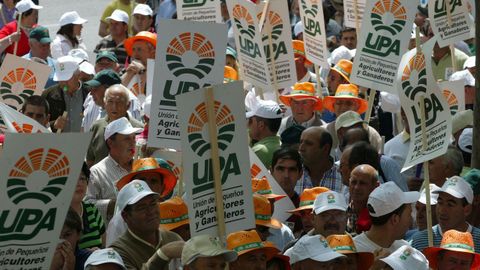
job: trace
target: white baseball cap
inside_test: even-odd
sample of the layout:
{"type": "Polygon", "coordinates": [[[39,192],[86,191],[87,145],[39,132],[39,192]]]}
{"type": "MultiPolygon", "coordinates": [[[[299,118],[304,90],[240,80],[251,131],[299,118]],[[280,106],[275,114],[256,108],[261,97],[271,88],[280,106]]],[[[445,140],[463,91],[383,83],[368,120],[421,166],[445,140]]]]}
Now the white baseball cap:
{"type": "Polygon", "coordinates": [[[84,267],[86,270],[88,266],[93,266],[110,263],[111,264],[115,264],[119,266],[123,269],[126,270],[126,268],[122,259],[120,255],[112,248],[107,248],[103,249],[100,249],[96,250],[92,253],[91,254],[85,262],[84,267]]]}
{"type": "Polygon", "coordinates": [[[124,11],[119,9],[115,9],[110,16],[106,18],[107,21],[111,20],[110,19],[115,21],[122,22],[128,24],[129,22],[129,15],[124,11]]]}
{"type": "Polygon", "coordinates": [[[472,126],[473,124],[473,111],[469,109],[470,110],[460,111],[456,113],[456,114],[452,116],[452,134],[456,134],[459,130],[463,129],[468,126],[472,126]]]}
{"type": "Polygon", "coordinates": [[[326,211],[331,210],[337,210],[346,211],[347,209],[347,205],[346,200],[343,194],[333,191],[329,191],[321,193],[317,196],[314,202],[313,208],[313,212],[318,215],[319,214],[326,211]]]}
{"type": "Polygon", "coordinates": [[[135,8],[134,9],[132,14],[138,14],[146,16],[153,16],[153,11],[150,7],[149,5],[143,4],[137,4],[135,8]]]}
{"type": "Polygon", "coordinates": [[[368,122],[364,121],[358,113],[354,111],[347,111],[338,116],[335,122],[335,131],[338,131],[340,128],[345,127],[350,127],[356,124],[361,123],[366,123],[368,122]]]}
{"type": "Polygon", "coordinates": [[[436,191],[436,193],[444,192],[451,195],[456,198],[460,199],[465,198],[469,204],[472,204],[474,195],[471,187],[469,183],[463,178],[459,176],[453,176],[449,178],[448,177],[440,190],[436,191]]]}
{"type": "Polygon", "coordinates": [[[391,213],[402,205],[416,202],[419,199],[420,193],[416,191],[408,192],[404,192],[393,182],[389,182],[382,184],[373,190],[369,196],[367,204],[369,210],[369,214],[373,217],[379,217],[391,213]]]}
{"type": "Polygon", "coordinates": [[[464,82],[464,86],[475,86],[475,79],[469,70],[462,70],[454,73],[450,76],[449,81],[455,81],[460,80],[464,82]]]}
{"type": "Polygon", "coordinates": [[[463,69],[472,68],[476,66],[476,56],[470,56],[470,58],[469,56],[465,62],[464,61],[463,69]]]}
{"type": "Polygon", "coordinates": [[[31,0],[20,0],[15,6],[16,9],[19,13],[23,13],[31,9],[36,9],[38,10],[43,8],[43,6],[37,5],[31,0]]]}
{"type": "Polygon", "coordinates": [[[80,62],[84,60],[87,61],[89,61],[89,57],[87,52],[84,50],[80,48],[75,48],[77,49],[73,49],[68,52],[68,55],[75,57],[80,59],[80,62]]]}
{"type": "Polygon", "coordinates": [[[279,105],[275,102],[270,100],[259,100],[255,107],[250,111],[246,113],[246,118],[250,118],[254,116],[256,116],[268,119],[275,119],[282,118],[283,114],[281,109],[279,105]]]}
{"type": "Polygon", "coordinates": [[[124,135],[135,134],[141,133],[144,130],[141,128],[134,128],[125,116],[109,123],[105,129],[104,136],[105,141],[113,135],[117,133],[124,135]]]}
{"type": "MultiPolygon", "coordinates": [[[[429,184],[430,190],[430,204],[432,205],[436,205],[437,203],[438,195],[439,194],[434,192],[441,190],[441,188],[434,184],[429,184]]],[[[420,197],[417,201],[423,204],[426,205],[426,189],[422,189],[420,193],[420,197]]]]}
{"type": "Polygon", "coordinates": [[[70,79],[73,75],[75,71],[79,68],[78,61],[77,59],[69,55],[65,56],[63,56],[58,58],[54,65],[55,69],[55,72],[53,78],[54,81],[66,81],[70,79]]]}
{"type": "Polygon", "coordinates": [[[117,196],[116,209],[117,213],[122,212],[127,205],[131,205],[136,203],[142,199],[147,196],[152,195],[161,196],[157,193],[152,191],[146,182],[136,179],[130,182],[122,187],[117,196]]]}
{"type": "Polygon", "coordinates": [[[81,71],[89,75],[95,75],[95,69],[93,65],[87,61],[83,61],[79,66],[80,71],[81,71]]]}
{"type": "Polygon", "coordinates": [[[388,264],[394,270],[413,270],[411,269],[420,270],[429,270],[429,263],[427,259],[421,252],[414,248],[408,245],[404,245],[391,254],[387,258],[379,259],[388,264]]]}
{"type": "Polygon", "coordinates": [[[237,255],[236,251],[230,250],[223,248],[221,243],[218,237],[207,235],[201,234],[203,235],[198,235],[191,238],[186,242],[182,250],[181,261],[183,266],[187,265],[191,263],[199,257],[212,257],[216,256],[223,255],[226,262],[231,262],[237,259],[237,255]]]}
{"type": "Polygon", "coordinates": [[[473,129],[471,128],[465,128],[462,132],[459,138],[458,145],[461,151],[472,154],[473,134],[473,129]]]}
{"type": "Polygon", "coordinates": [[[302,261],[306,259],[310,259],[321,262],[326,262],[338,258],[346,256],[335,251],[329,247],[327,242],[322,236],[318,235],[305,235],[296,242],[294,246],[287,250],[284,254],[290,258],[290,264],[292,265],[295,263],[302,261]]]}
{"type": "Polygon", "coordinates": [[[341,59],[345,59],[350,61],[353,58],[354,54],[352,51],[345,46],[343,45],[341,45],[333,51],[332,52],[330,56],[327,60],[330,65],[336,65],[341,59]]]}
{"type": "Polygon", "coordinates": [[[296,37],[301,33],[303,33],[304,29],[303,23],[301,20],[297,22],[294,27],[294,36],[296,37]]]}
{"type": "Polygon", "coordinates": [[[78,13],[75,11],[71,11],[63,14],[60,18],[59,22],[60,26],[63,26],[69,24],[76,24],[78,25],[86,23],[88,21],[85,19],[80,17],[78,13]]]}

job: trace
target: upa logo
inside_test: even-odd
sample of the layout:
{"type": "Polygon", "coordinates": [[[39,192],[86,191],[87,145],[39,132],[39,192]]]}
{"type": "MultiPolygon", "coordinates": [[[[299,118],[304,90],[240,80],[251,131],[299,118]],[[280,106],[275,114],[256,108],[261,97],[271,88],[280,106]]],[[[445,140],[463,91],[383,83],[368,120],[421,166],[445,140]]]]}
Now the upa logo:
{"type": "MultiPolygon", "coordinates": [[[[280,54],[287,54],[286,44],[282,41],[276,41],[281,37],[284,26],[283,22],[280,15],[270,10],[267,16],[266,15],[264,30],[262,31],[268,34],[263,34],[262,39],[264,43],[264,51],[266,56],[267,62],[270,62],[271,60],[269,44],[268,40],[270,35],[272,42],[272,52],[276,61],[280,54]]],[[[259,18],[261,17],[262,13],[260,13],[256,16],[259,18]]]]}
{"type": "Polygon", "coordinates": [[[304,29],[306,33],[312,36],[317,36],[315,35],[321,34],[321,29],[320,24],[316,19],[319,9],[319,5],[317,0],[311,0],[311,5],[310,9],[309,7],[306,0],[301,0],[301,5],[305,15],[303,20],[305,23],[304,29]]]}
{"type": "MultiPolygon", "coordinates": [[[[437,116],[437,112],[444,110],[442,105],[435,93],[431,93],[430,96],[427,96],[427,78],[424,54],[417,54],[412,57],[404,68],[401,80],[401,85],[405,95],[411,100],[418,104],[418,100],[422,94],[425,98],[425,111],[426,115],[425,119],[426,123],[426,127],[428,127],[436,121],[437,116]]],[[[421,120],[420,109],[412,105],[411,109],[413,113],[416,127],[415,132],[421,132],[421,120]]]]}
{"type": "MultiPolygon", "coordinates": [[[[34,205],[39,202],[47,204],[60,194],[68,178],[70,171],[69,159],[60,151],[56,149],[47,149],[39,148],[29,152],[28,154],[18,159],[8,176],[6,189],[8,198],[16,205],[24,201],[27,201],[34,205]],[[49,179],[44,183],[42,179],[49,179]]],[[[57,208],[52,208],[48,210],[26,208],[14,212],[10,210],[5,210],[0,213],[0,241],[19,240],[28,240],[33,238],[42,230],[52,231],[54,227],[57,208]]]]}
{"type": "Polygon", "coordinates": [[[34,74],[31,70],[23,68],[18,68],[9,72],[2,80],[0,87],[0,92],[1,98],[9,104],[17,108],[18,109],[23,103],[25,99],[33,95],[35,88],[36,90],[37,80],[34,74]],[[15,104],[17,105],[13,105],[12,102],[15,104]]]}
{"type": "MultiPolygon", "coordinates": [[[[193,194],[195,194],[213,188],[213,167],[211,158],[207,154],[204,158],[205,153],[211,148],[211,144],[204,138],[208,136],[208,121],[206,104],[203,102],[196,106],[195,110],[191,115],[188,122],[187,136],[191,149],[200,157],[204,157],[203,161],[197,162],[193,164],[193,184],[194,182],[193,194]]],[[[222,104],[218,101],[214,101],[214,109],[218,134],[217,133],[218,143],[218,148],[223,151],[227,150],[234,137],[235,128],[234,117],[231,111],[226,105],[222,104]]],[[[231,153],[226,157],[220,154],[221,180],[222,184],[225,183],[230,174],[240,174],[239,162],[235,153],[231,153]]]]}
{"type": "Polygon", "coordinates": [[[403,30],[407,20],[406,9],[398,0],[381,0],[376,2],[371,11],[370,21],[376,32],[377,33],[368,33],[365,46],[362,50],[365,52],[377,55],[382,57],[387,56],[393,53],[398,56],[400,53],[400,40],[393,38],[403,30]]]}
{"type": "Polygon", "coordinates": [[[435,0],[434,11],[434,17],[435,19],[440,17],[447,16],[447,14],[446,3],[449,2],[450,9],[450,13],[453,14],[455,11],[456,7],[462,6],[462,0],[449,0],[451,1],[445,0],[437,0],[436,2],[435,0]]]}
{"type": "Polygon", "coordinates": [[[166,80],[163,92],[163,97],[159,104],[163,106],[176,106],[175,96],[182,93],[186,93],[202,87],[209,86],[207,83],[203,85],[199,84],[198,80],[205,78],[212,70],[215,62],[215,54],[213,44],[201,34],[197,33],[186,32],[177,36],[170,41],[166,53],[166,60],[167,66],[174,76],[177,77],[188,75],[194,76],[194,78],[178,80],[166,80]]]}
{"type": "Polygon", "coordinates": [[[447,102],[452,116],[456,114],[458,112],[459,108],[459,102],[455,94],[451,91],[447,89],[443,89],[443,94],[447,102]]]}
{"type": "Polygon", "coordinates": [[[234,21],[237,28],[240,34],[239,36],[240,50],[242,53],[247,55],[250,57],[254,58],[261,55],[260,49],[258,44],[253,41],[255,37],[256,33],[256,29],[254,23],[253,18],[246,8],[238,4],[234,6],[232,13],[234,21]]]}

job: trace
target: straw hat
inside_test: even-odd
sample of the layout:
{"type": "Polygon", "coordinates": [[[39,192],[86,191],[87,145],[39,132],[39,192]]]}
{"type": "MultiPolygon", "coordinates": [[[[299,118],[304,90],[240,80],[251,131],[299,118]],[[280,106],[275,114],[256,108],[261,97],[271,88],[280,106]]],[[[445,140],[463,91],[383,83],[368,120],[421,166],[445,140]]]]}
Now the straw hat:
{"type": "Polygon", "coordinates": [[[238,75],[237,71],[233,68],[229,66],[225,66],[224,69],[224,83],[227,83],[232,82],[238,80],[238,75]]]}
{"type": "Polygon", "coordinates": [[[344,79],[350,83],[350,77],[352,69],[353,63],[350,61],[345,59],[341,59],[331,70],[333,70],[343,77],[344,79]]]}
{"type": "Polygon", "coordinates": [[[227,238],[227,247],[228,249],[236,251],[239,256],[255,250],[264,250],[268,262],[272,257],[280,252],[277,248],[269,244],[266,246],[264,242],[263,242],[258,234],[254,229],[249,231],[240,231],[229,234],[227,238]]]}
{"type": "Polygon", "coordinates": [[[424,250],[425,255],[429,261],[431,269],[437,269],[437,257],[439,252],[443,250],[461,252],[470,254],[474,254],[474,259],[470,269],[477,269],[480,265],[480,254],[475,253],[473,240],[472,235],[468,232],[460,232],[456,230],[449,230],[444,232],[440,247],[429,247],[424,250]]]}
{"type": "Polygon", "coordinates": [[[305,53],[304,42],[300,40],[292,40],[293,51],[294,53],[294,57],[300,56],[304,58],[305,60],[305,65],[309,66],[313,64],[312,62],[308,60],[305,53]]]}
{"type": "Polygon", "coordinates": [[[128,174],[123,177],[118,181],[116,185],[118,190],[121,190],[123,186],[124,186],[135,178],[138,174],[143,173],[153,172],[158,173],[163,176],[164,189],[160,197],[166,197],[175,187],[177,181],[175,175],[172,171],[170,166],[167,162],[162,159],[158,158],[153,158],[152,157],[139,159],[134,161],[132,165],[132,171],[128,174]]]}
{"type": "Polygon", "coordinates": [[[253,197],[255,217],[255,223],[258,225],[264,226],[276,229],[280,229],[282,226],[281,222],[276,219],[272,217],[271,207],[270,203],[267,198],[263,197],[262,195],[254,194],[253,197]]]}
{"type": "Polygon", "coordinates": [[[187,205],[185,203],[182,198],[178,197],[173,197],[173,198],[160,203],[159,205],[160,213],[160,228],[170,231],[179,227],[183,225],[189,224],[188,211],[187,205]]]}
{"type": "Polygon", "coordinates": [[[291,99],[301,100],[304,99],[310,99],[315,101],[314,110],[321,111],[323,107],[322,104],[322,99],[321,99],[315,95],[316,91],[315,86],[313,83],[308,82],[305,82],[301,83],[296,83],[293,88],[289,95],[282,95],[279,97],[282,102],[283,103],[287,106],[291,107],[291,99]]]}
{"type": "Polygon", "coordinates": [[[261,195],[266,198],[269,199],[273,199],[276,201],[286,197],[286,195],[280,195],[274,194],[268,181],[268,180],[264,177],[260,179],[256,178],[252,178],[252,188],[254,193],[261,195]]]}
{"type": "Polygon", "coordinates": [[[311,209],[309,210],[313,210],[313,205],[316,198],[321,193],[329,191],[329,189],[325,187],[315,187],[307,189],[306,189],[301,193],[299,207],[295,209],[286,211],[289,213],[298,214],[299,211],[311,209]]]}
{"type": "Polygon", "coordinates": [[[132,50],[134,42],[141,40],[145,41],[151,44],[156,48],[157,40],[157,34],[146,31],[141,31],[134,36],[129,38],[124,41],[124,46],[126,51],[129,56],[132,56],[132,50]]]}
{"type": "Polygon", "coordinates": [[[358,93],[359,91],[357,86],[353,84],[340,84],[336,91],[335,96],[328,96],[324,98],[323,102],[323,106],[329,111],[334,112],[334,104],[336,99],[353,99],[358,103],[359,107],[357,111],[360,114],[365,113],[368,107],[368,102],[364,99],[358,97],[358,93]]]}
{"type": "Polygon", "coordinates": [[[358,259],[357,265],[358,270],[368,270],[374,262],[374,257],[373,253],[367,252],[357,252],[353,239],[348,233],[343,235],[331,235],[326,238],[329,245],[333,250],[339,253],[347,255],[350,254],[356,254],[358,259]]]}

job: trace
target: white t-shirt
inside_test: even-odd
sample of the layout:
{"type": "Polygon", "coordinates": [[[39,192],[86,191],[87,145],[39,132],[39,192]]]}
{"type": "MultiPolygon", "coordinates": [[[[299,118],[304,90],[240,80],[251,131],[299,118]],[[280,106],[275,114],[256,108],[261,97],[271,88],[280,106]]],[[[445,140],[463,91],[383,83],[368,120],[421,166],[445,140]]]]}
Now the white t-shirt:
{"type": "Polygon", "coordinates": [[[373,252],[379,249],[383,249],[388,251],[388,252],[392,253],[396,250],[404,245],[408,245],[410,246],[408,242],[402,239],[403,240],[395,240],[389,248],[384,248],[375,243],[369,239],[365,233],[364,232],[359,235],[353,238],[357,251],[358,252],[373,252]]]}

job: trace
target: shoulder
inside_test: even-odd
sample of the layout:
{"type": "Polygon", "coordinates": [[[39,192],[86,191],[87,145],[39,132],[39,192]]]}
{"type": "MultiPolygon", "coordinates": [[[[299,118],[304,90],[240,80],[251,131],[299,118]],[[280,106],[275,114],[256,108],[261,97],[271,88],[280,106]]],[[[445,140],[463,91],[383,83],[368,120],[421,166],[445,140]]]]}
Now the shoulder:
{"type": "Polygon", "coordinates": [[[53,98],[59,96],[59,92],[60,88],[59,88],[58,84],[56,84],[46,89],[42,94],[43,97],[48,98],[53,98]]]}
{"type": "Polygon", "coordinates": [[[164,245],[167,243],[175,241],[183,240],[179,235],[173,232],[161,229],[159,229],[159,233],[161,237],[162,241],[162,245],[164,245]]]}

